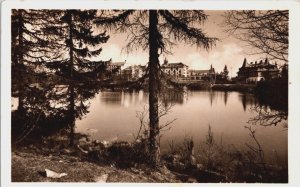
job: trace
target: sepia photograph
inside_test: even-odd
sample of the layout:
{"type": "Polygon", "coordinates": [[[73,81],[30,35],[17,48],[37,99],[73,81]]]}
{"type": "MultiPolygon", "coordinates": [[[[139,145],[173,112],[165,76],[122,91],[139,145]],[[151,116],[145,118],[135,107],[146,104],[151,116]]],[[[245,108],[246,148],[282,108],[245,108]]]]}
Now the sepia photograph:
{"type": "Polygon", "coordinates": [[[289,8],[239,9],[225,9],[177,8],[108,8],[33,8],[23,6],[9,9],[10,16],[9,51],[10,81],[10,111],[9,138],[10,170],[10,182],[36,182],[143,183],[272,183],[289,184],[289,88],[289,36],[290,12],[289,8]]]}

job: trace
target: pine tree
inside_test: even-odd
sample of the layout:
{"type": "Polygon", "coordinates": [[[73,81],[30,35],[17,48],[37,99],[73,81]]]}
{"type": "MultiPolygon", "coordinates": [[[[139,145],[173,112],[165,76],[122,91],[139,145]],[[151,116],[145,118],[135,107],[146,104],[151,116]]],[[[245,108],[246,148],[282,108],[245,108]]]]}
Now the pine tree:
{"type": "Polygon", "coordinates": [[[29,84],[32,83],[32,79],[36,79],[38,71],[41,65],[43,48],[48,45],[48,41],[44,40],[41,32],[38,26],[41,24],[42,16],[39,11],[33,10],[13,9],[11,13],[11,42],[12,78],[12,94],[18,93],[18,110],[23,110],[25,106],[24,105],[26,94],[29,90],[29,84]]]}
{"type": "Polygon", "coordinates": [[[57,93],[57,99],[63,101],[67,107],[62,108],[68,111],[67,119],[71,130],[70,144],[73,145],[73,140],[75,121],[76,118],[80,118],[83,114],[87,113],[87,107],[85,103],[86,100],[92,98],[97,91],[96,88],[91,88],[90,83],[98,78],[100,74],[105,72],[108,61],[93,61],[92,59],[97,57],[102,52],[101,44],[106,42],[109,38],[105,32],[95,34],[92,23],[97,11],[93,10],[57,10],[53,11],[48,11],[49,23],[43,30],[46,35],[56,48],[56,54],[49,58],[44,60],[47,68],[48,68],[58,76],[61,83],[65,85],[67,91],[63,93],[57,93]]]}
{"type": "Polygon", "coordinates": [[[87,81],[96,79],[100,72],[104,72],[107,61],[96,61],[90,60],[96,57],[101,53],[102,49],[100,46],[102,43],[106,43],[109,38],[105,32],[97,34],[94,33],[92,22],[96,14],[96,10],[63,10],[61,11],[54,11],[49,12],[54,19],[51,24],[44,28],[45,35],[52,37],[52,43],[55,43],[58,55],[54,58],[50,59],[50,62],[47,62],[47,67],[55,72],[56,74],[71,80],[87,81]]]}
{"type": "Polygon", "coordinates": [[[228,77],[229,71],[228,72],[227,65],[225,65],[224,68],[223,72],[225,80],[226,79],[227,81],[228,77]]]}
{"type": "Polygon", "coordinates": [[[12,139],[17,142],[21,141],[36,128],[36,123],[47,115],[45,111],[51,106],[46,97],[49,92],[49,88],[46,81],[40,81],[46,79],[45,73],[43,71],[43,57],[46,52],[46,48],[49,44],[48,40],[44,37],[41,27],[43,25],[44,15],[42,11],[29,9],[30,10],[18,9],[13,9],[11,13],[11,56],[12,64],[11,62],[12,78],[12,96],[18,96],[18,108],[16,111],[12,111],[12,139]]]}
{"type": "Polygon", "coordinates": [[[158,100],[160,79],[159,78],[162,74],[160,70],[159,55],[163,53],[169,53],[168,48],[174,44],[174,41],[183,42],[208,49],[213,45],[216,39],[207,37],[198,26],[208,18],[202,10],[176,10],[172,11],[168,10],[142,10],[138,11],[132,10],[126,10],[124,11],[102,11],[100,17],[94,22],[97,24],[102,26],[105,24],[109,28],[124,32],[128,30],[130,34],[127,49],[137,49],[140,47],[145,50],[149,49],[148,77],[149,79],[149,127],[150,131],[149,138],[150,162],[153,167],[157,167],[159,163],[159,133],[160,129],[158,111],[158,100]]]}

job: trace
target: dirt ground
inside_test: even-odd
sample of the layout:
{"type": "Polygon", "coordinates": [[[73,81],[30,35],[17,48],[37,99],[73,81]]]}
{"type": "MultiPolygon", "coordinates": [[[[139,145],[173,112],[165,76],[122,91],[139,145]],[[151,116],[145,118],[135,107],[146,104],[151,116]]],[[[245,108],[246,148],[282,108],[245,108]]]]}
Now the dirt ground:
{"type": "Polygon", "coordinates": [[[148,182],[168,183],[181,182],[176,175],[165,168],[163,168],[157,171],[143,170],[135,168],[124,169],[120,169],[113,166],[101,165],[81,160],[77,157],[67,156],[54,156],[50,155],[48,156],[25,152],[14,151],[12,154],[12,182],[118,182],[148,182]],[[67,173],[67,175],[60,178],[50,178],[45,176],[45,168],[59,173],[67,173]]]}

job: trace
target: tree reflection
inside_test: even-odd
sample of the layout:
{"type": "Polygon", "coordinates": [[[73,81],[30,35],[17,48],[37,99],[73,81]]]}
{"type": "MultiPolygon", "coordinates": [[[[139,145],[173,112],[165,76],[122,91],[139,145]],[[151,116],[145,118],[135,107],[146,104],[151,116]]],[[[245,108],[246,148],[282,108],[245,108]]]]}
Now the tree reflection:
{"type": "Polygon", "coordinates": [[[248,122],[251,124],[255,125],[257,124],[263,126],[270,126],[275,125],[275,126],[281,123],[283,126],[283,127],[287,128],[288,127],[287,120],[288,118],[287,111],[281,111],[273,110],[266,106],[256,106],[251,109],[257,114],[254,117],[250,118],[248,122]]]}
{"type": "Polygon", "coordinates": [[[28,87],[24,93],[23,102],[23,107],[12,112],[12,139],[14,143],[19,143],[26,139],[30,139],[37,140],[42,137],[50,135],[57,132],[62,129],[68,130],[71,146],[74,142],[74,131],[76,119],[81,119],[84,115],[88,113],[88,106],[87,100],[91,99],[99,91],[95,88],[93,88],[91,84],[87,83],[74,82],[74,84],[59,84],[54,82],[50,83],[47,81],[42,81],[44,82],[35,83],[28,87]]]}
{"type": "Polygon", "coordinates": [[[239,100],[241,101],[244,111],[248,110],[246,109],[248,108],[252,108],[250,107],[257,105],[255,104],[259,104],[257,100],[254,96],[254,95],[246,93],[241,93],[243,94],[239,95],[239,100]]]}
{"type": "Polygon", "coordinates": [[[256,86],[255,94],[260,105],[255,105],[251,110],[256,113],[256,116],[250,119],[248,123],[254,124],[258,124],[264,126],[269,126],[281,124],[286,128],[288,127],[287,118],[288,120],[288,79],[287,72],[283,72],[280,78],[262,82],[258,83],[257,88],[256,86]]]}
{"type": "Polygon", "coordinates": [[[228,92],[226,90],[224,93],[224,101],[225,107],[227,105],[228,97],[228,92]]]}
{"type": "Polygon", "coordinates": [[[187,100],[187,92],[183,90],[175,89],[167,89],[160,93],[160,99],[164,106],[168,106],[171,105],[180,104],[180,105],[184,104],[185,100],[186,98],[187,100]]]}
{"type": "Polygon", "coordinates": [[[211,107],[213,103],[213,101],[214,101],[216,97],[216,93],[212,90],[209,91],[209,98],[211,107]]]}
{"type": "Polygon", "coordinates": [[[101,96],[100,98],[101,102],[106,104],[120,106],[122,103],[122,101],[124,98],[125,93],[123,92],[118,91],[116,92],[108,91],[110,92],[105,91],[103,92],[101,92],[101,96]]]}

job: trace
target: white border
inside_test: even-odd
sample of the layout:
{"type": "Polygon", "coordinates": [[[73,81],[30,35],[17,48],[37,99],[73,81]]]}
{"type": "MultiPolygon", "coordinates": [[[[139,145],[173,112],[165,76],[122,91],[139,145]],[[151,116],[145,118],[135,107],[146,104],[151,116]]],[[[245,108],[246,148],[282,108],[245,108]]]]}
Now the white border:
{"type": "MultiPolygon", "coordinates": [[[[77,1],[72,1],[52,0],[53,1],[30,0],[22,1],[8,0],[2,3],[1,12],[1,184],[4,186],[40,186],[65,185],[63,186],[83,185],[79,183],[11,183],[11,149],[10,145],[11,97],[11,62],[10,57],[11,51],[10,42],[10,10],[16,8],[55,9],[69,9],[73,8],[82,9],[169,9],[193,9],[216,10],[247,9],[290,9],[290,21],[289,72],[289,79],[290,83],[289,90],[289,127],[288,131],[289,169],[289,184],[277,184],[276,186],[300,186],[300,152],[298,150],[300,139],[300,119],[298,109],[300,105],[298,97],[300,90],[300,21],[300,1],[253,1],[187,1],[134,1],[130,0],[116,1],[87,0],[77,1]]],[[[235,186],[246,185],[254,185],[252,184],[164,184],[160,184],[165,186],[170,185],[180,186],[185,185],[203,185],[208,186],[231,185],[235,186]]],[[[255,184],[255,186],[270,186],[275,184],[255,184]]],[[[93,183],[94,184],[86,183],[84,185],[95,186],[99,186],[99,184],[93,183]]],[[[104,186],[117,185],[111,183],[104,186]]],[[[141,185],[139,184],[128,184],[131,185],[141,185]]],[[[142,184],[145,185],[152,185],[150,184],[142,184]]]]}

